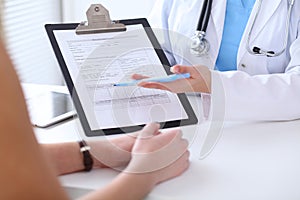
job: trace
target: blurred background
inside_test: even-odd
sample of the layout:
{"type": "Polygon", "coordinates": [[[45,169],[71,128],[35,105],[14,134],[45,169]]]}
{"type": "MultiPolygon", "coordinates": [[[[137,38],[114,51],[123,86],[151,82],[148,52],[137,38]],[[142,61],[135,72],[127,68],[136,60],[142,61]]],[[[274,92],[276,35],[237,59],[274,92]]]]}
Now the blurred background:
{"type": "Polygon", "coordinates": [[[85,0],[39,0],[35,1],[31,0],[0,0],[0,32],[1,36],[5,41],[8,51],[13,61],[22,83],[50,84],[61,85],[64,83],[59,67],[49,42],[44,26],[47,23],[59,23],[78,22],[86,20],[86,11],[92,3],[100,3],[110,11],[110,15],[112,19],[121,19],[147,17],[152,9],[154,4],[155,0],[128,0],[124,1],[118,0],[103,0],[99,1],[85,0]]]}

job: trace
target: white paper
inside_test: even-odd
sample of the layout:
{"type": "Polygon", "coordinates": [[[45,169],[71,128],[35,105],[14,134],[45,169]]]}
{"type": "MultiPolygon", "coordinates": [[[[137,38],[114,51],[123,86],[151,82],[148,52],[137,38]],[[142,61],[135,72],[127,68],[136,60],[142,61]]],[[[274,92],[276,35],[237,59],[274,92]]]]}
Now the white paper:
{"type": "Polygon", "coordinates": [[[127,32],[106,33],[87,35],[76,35],[74,30],[55,30],[54,34],[59,45],[73,82],[78,93],[81,103],[89,124],[92,130],[129,126],[143,124],[155,121],[162,122],[176,120],[187,119],[188,117],[177,95],[165,91],[148,89],[133,86],[127,87],[113,87],[114,83],[131,81],[131,75],[137,73],[153,77],[167,75],[142,25],[127,26],[127,32]]]}

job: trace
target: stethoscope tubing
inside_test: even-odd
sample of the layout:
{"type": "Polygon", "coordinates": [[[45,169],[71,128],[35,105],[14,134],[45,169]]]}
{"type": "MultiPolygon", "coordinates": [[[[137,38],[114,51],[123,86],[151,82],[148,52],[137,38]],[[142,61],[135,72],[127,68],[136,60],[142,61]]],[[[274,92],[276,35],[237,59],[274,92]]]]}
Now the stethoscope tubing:
{"type": "Polygon", "coordinates": [[[198,22],[197,31],[202,32],[205,34],[208,26],[210,15],[211,15],[212,5],[213,0],[205,0],[203,3],[201,11],[200,17],[198,22]]]}
{"type": "MultiPolygon", "coordinates": [[[[255,14],[253,22],[250,28],[250,30],[248,34],[246,48],[248,52],[252,55],[260,56],[275,57],[280,55],[286,51],[288,43],[289,33],[289,29],[291,18],[292,9],[294,4],[295,0],[289,0],[289,5],[285,28],[285,37],[283,45],[283,48],[279,51],[278,52],[270,51],[265,50],[258,47],[254,47],[253,49],[250,49],[250,44],[251,36],[259,14],[261,10],[262,2],[264,0],[259,0],[257,10],[255,14]]],[[[198,37],[200,41],[204,41],[201,43],[206,43],[207,46],[209,46],[209,42],[205,39],[206,31],[208,26],[209,20],[211,13],[213,0],[204,0],[200,16],[198,23],[197,30],[194,37],[198,37]]],[[[201,48],[206,50],[207,52],[203,51],[203,52],[196,53],[196,55],[204,55],[208,52],[209,48],[201,48]]]]}
{"type": "Polygon", "coordinates": [[[248,35],[246,48],[248,52],[249,53],[253,55],[261,56],[274,57],[278,56],[285,52],[286,48],[287,48],[289,33],[289,29],[291,18],[291,13],[293,5],[295,0],[289,0],[289,7],[286,21],[285,30],[285,38],[282,50],[281,50],[277,52],[264,50],[259,48],[260,50],[260,52],[254,52],[253,49],[250,49],[250,41],[254,26],[257,20],[257,18],[261,10],[262,0],[259,0],[259,2],[256,14],[255,15],[253,22],[248,35]]]}

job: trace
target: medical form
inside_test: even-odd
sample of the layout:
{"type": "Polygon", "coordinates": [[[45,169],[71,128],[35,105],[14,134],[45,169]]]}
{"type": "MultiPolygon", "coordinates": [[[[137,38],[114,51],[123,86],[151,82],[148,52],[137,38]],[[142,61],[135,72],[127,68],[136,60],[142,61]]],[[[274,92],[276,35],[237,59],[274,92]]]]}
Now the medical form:
{"type": "Polygon", "coordinates": [[[76,89],[84,111],[90,126],[92,130],[131,126],[148,123],[154,121],[159,122],[188,119],[188,116],[184,108],[177,95],[164,91],[141,88],[136,86],[120,87],[113,87],[114,83],[131,81],[131,75],[135,73],[143,74],[152,77],[168,76],[155,50],[142,25],[141,24],[127,26],[127,32],[114,32],[97,34],[79,35],[75,34],[75,30],[53,30],[54,34],[69,71],[72,80],[76,89]]]}

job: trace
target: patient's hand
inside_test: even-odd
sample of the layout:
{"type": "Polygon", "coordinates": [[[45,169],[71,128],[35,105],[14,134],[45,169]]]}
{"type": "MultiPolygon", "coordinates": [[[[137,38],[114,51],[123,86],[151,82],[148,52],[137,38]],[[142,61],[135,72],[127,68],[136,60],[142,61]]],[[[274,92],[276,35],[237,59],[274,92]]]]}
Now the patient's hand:
{"type": "Polygon", "coordinates": [[[182,134],[180,129],[171,129],[166,131],[162,133],[159,132],[159,124],[152,123],[147,125],[141,132],[138,137],[133,147],[132,152],[132,158],[125,172],[129,173],[138,174],[142,174],[149,177],[149,181],[152,181],[153,185],[169,179],[179,175],[187,169],[189,165],[189,157],[188,144],[187,140],[182,138],[182,134]]]}
{"type": "Polygon", "coordinates": [[[125,168],[129,162],[131,158],[131,151],[133,146],[135,142],[137,133],[133,133],[131,134],[127,134],[121,135],[115,138],[113,138],[103,137],[103,139],[98,141],[91,141],[87,143],[92,147],[90,151],[93,157],[94,161],[94,167],[107,168],[107,167],[116,169],[117,170],[123,170],[124,166],[125,168]]]}

